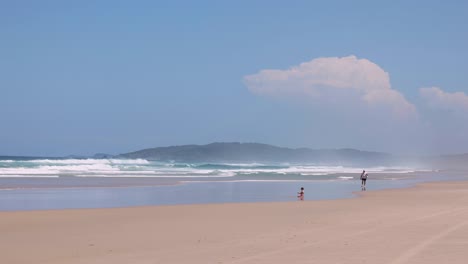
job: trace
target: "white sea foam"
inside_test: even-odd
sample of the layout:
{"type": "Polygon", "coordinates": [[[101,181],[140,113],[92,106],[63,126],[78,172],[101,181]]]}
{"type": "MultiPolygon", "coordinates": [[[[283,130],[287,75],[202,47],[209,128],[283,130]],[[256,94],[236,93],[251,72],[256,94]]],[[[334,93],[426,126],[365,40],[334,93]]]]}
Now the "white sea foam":
{"type": "Polygon", "coordinates": [[[316,176],[327,175],[330,173],[326,173],[322,172],[323,173],[299,173],[300,175],[305,176],[316,176]]]}
{"type": "Polygon", "coordinates": [[[170,175],[172,176],[166,175],[149,175],[135,174],[137,175],[131,174],[120,174],[116,175],[96,174],[91,174],[87,175],[85,174],[81,174],[79,175],[74,176],[77,177],[88,177],[92,178],[92,177],[113,178],[216,178],[233,177],[230,175],[170,175]]]}
{"type": "Polygon", "coordinates": [[[11,174],[9,175],[0,175],[0,178],[57,178],[60,176],[56,175],[17,175],[11,174]]]}
{"type": "Polygon", "coordinates": [[[61,171],[57,170],[47,169],[46,170],[38,168],[0,168],[0,175],[33,175],[52,174],[57,174],[61,171]]]}
{"type": "MultiPolygon", "coordinates": [[[[309,177],[329,175],[337,175],[341,179],[345,179],[349,176],[344,174],[360,174],[363,169],[350,167],[336,166],[298,165],[285,164],[237,163],[207,164],[186,164],[155,162],[142,159],[43,159],[39,160],[0,160],[0,177],[29,176],[53,175],[58,176],[99,177],[232,177],[238,175],[264,175],[268,174],[285,175],[284,177],[289,177],[289,175],[299,175],[309,177]]],[[[414,172],[415,170],[411,168],[399,167],[375,167],[366,169],[370,174],[379,173],[405,173],[414,172]]]]}
{"type": "MultiPolygon", "coordinates": [[[[289,179],[279,180],[268,179],[264,180],[252,179],[241,179],[239,180],[223,180],[223,183],[228,183],[247,182],[307,182],[307,180],[293,180],[289,179]]],[[[178,181],[181,183],[203,183],[212,182],[216,182],[218,181],[201,180],[203,181],[193,180],[186,180],[182,181],[178,181]]]]}
{"type": "MultiPolygon", "coordinates": [[[[266,164],[260,163],[223,163],[218,165],[223,165],[237,167],[252,167],[267,166],[266,164]]],[[[280,165],[281,167],[281,164],[280,165]]]]}
{"type": "Polygon", "coordinates": [[[142,159],[38,159],[36,160],[0,160],[0,162],[7,162],[26,163],[49,164],[149,164],[149,161],[142,159]]]}

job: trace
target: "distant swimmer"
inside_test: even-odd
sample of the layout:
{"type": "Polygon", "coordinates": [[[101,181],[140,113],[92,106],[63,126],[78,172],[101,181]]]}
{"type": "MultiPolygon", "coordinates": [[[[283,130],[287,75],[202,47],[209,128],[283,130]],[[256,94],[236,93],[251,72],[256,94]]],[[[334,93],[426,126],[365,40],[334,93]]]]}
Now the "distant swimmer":
{"type": "Polygon", "coordinates": [[[297,196],[301,201],[304,200],[304,187],[301,187],[300,192],[298,192],[298,196],[297,196]]]}

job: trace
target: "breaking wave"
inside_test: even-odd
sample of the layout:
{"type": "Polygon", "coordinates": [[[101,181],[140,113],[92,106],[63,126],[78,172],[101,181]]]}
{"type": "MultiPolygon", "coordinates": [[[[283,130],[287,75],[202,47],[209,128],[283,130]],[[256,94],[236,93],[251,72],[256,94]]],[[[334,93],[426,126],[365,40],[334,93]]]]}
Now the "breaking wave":
{"type": "MultiPolygon", "coordinates": [[[[214,178],[237,177],[258,177],[266,175],[285,178],[290,176],[312,178],[320,176],[328,176],[343,180],[353,178],[348,174],[359,174],[363,168],[358,168],[338,166],[322,166],[298,164],[273,164],[251,163],[183,163],[152,161],[141,159],[47,159],[25,160],[9,160],[0,160],[0,177],[114,177],[144,177],[167,178],[205,178],[210,177],[214,178]]],[[[407,173],[416,171],[410,168],[398,167],[377,167],[366,169],[371,173],[407,173]]]]}

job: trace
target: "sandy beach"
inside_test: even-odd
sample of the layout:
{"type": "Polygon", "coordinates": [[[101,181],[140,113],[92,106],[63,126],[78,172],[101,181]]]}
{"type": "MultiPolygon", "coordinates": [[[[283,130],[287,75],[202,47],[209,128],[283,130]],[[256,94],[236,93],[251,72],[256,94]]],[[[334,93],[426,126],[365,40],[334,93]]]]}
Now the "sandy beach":
{"type": "Polygon", "coordinates": [[[364,192],[358,198],[326,201],[305,201],[274,203],[222,204],[162,206],[112,209],[95,209],[40,211],[0,212],[0,262],[9,264],[30,263],[110,263],[114,264],[143,263],[282,263],[386,263],[391,264],[414,263],[467,263],[468,253],[468,182],[441,182],[423,184],[413,188],[364,192]]]}

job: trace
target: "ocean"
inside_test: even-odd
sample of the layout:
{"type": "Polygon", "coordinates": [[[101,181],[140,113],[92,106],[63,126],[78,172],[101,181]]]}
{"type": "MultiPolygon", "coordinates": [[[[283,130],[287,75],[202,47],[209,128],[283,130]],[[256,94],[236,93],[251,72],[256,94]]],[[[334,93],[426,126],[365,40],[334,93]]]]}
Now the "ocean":
{"type": "Polygon", "coordinates": [[[358,177],[364,168],[369,174],[367,190],[409,187],[419,182],[439,180],[451,180],[464,179],[464,173],[446,173],[425,168],[395,167],[381,167],[361,168],[353,167],[279,163],[275,164],[261,163],[185,163],[152,161],[141,159],[0,159],[0,210],[34,210],[80,208],[98,208],[159,205],[240,202],[261,202],[294,201],[301,186],[305,188],[305,200],[312,200],[347,198],[354,196],[356,191],[362,191],[358,177]]]}

